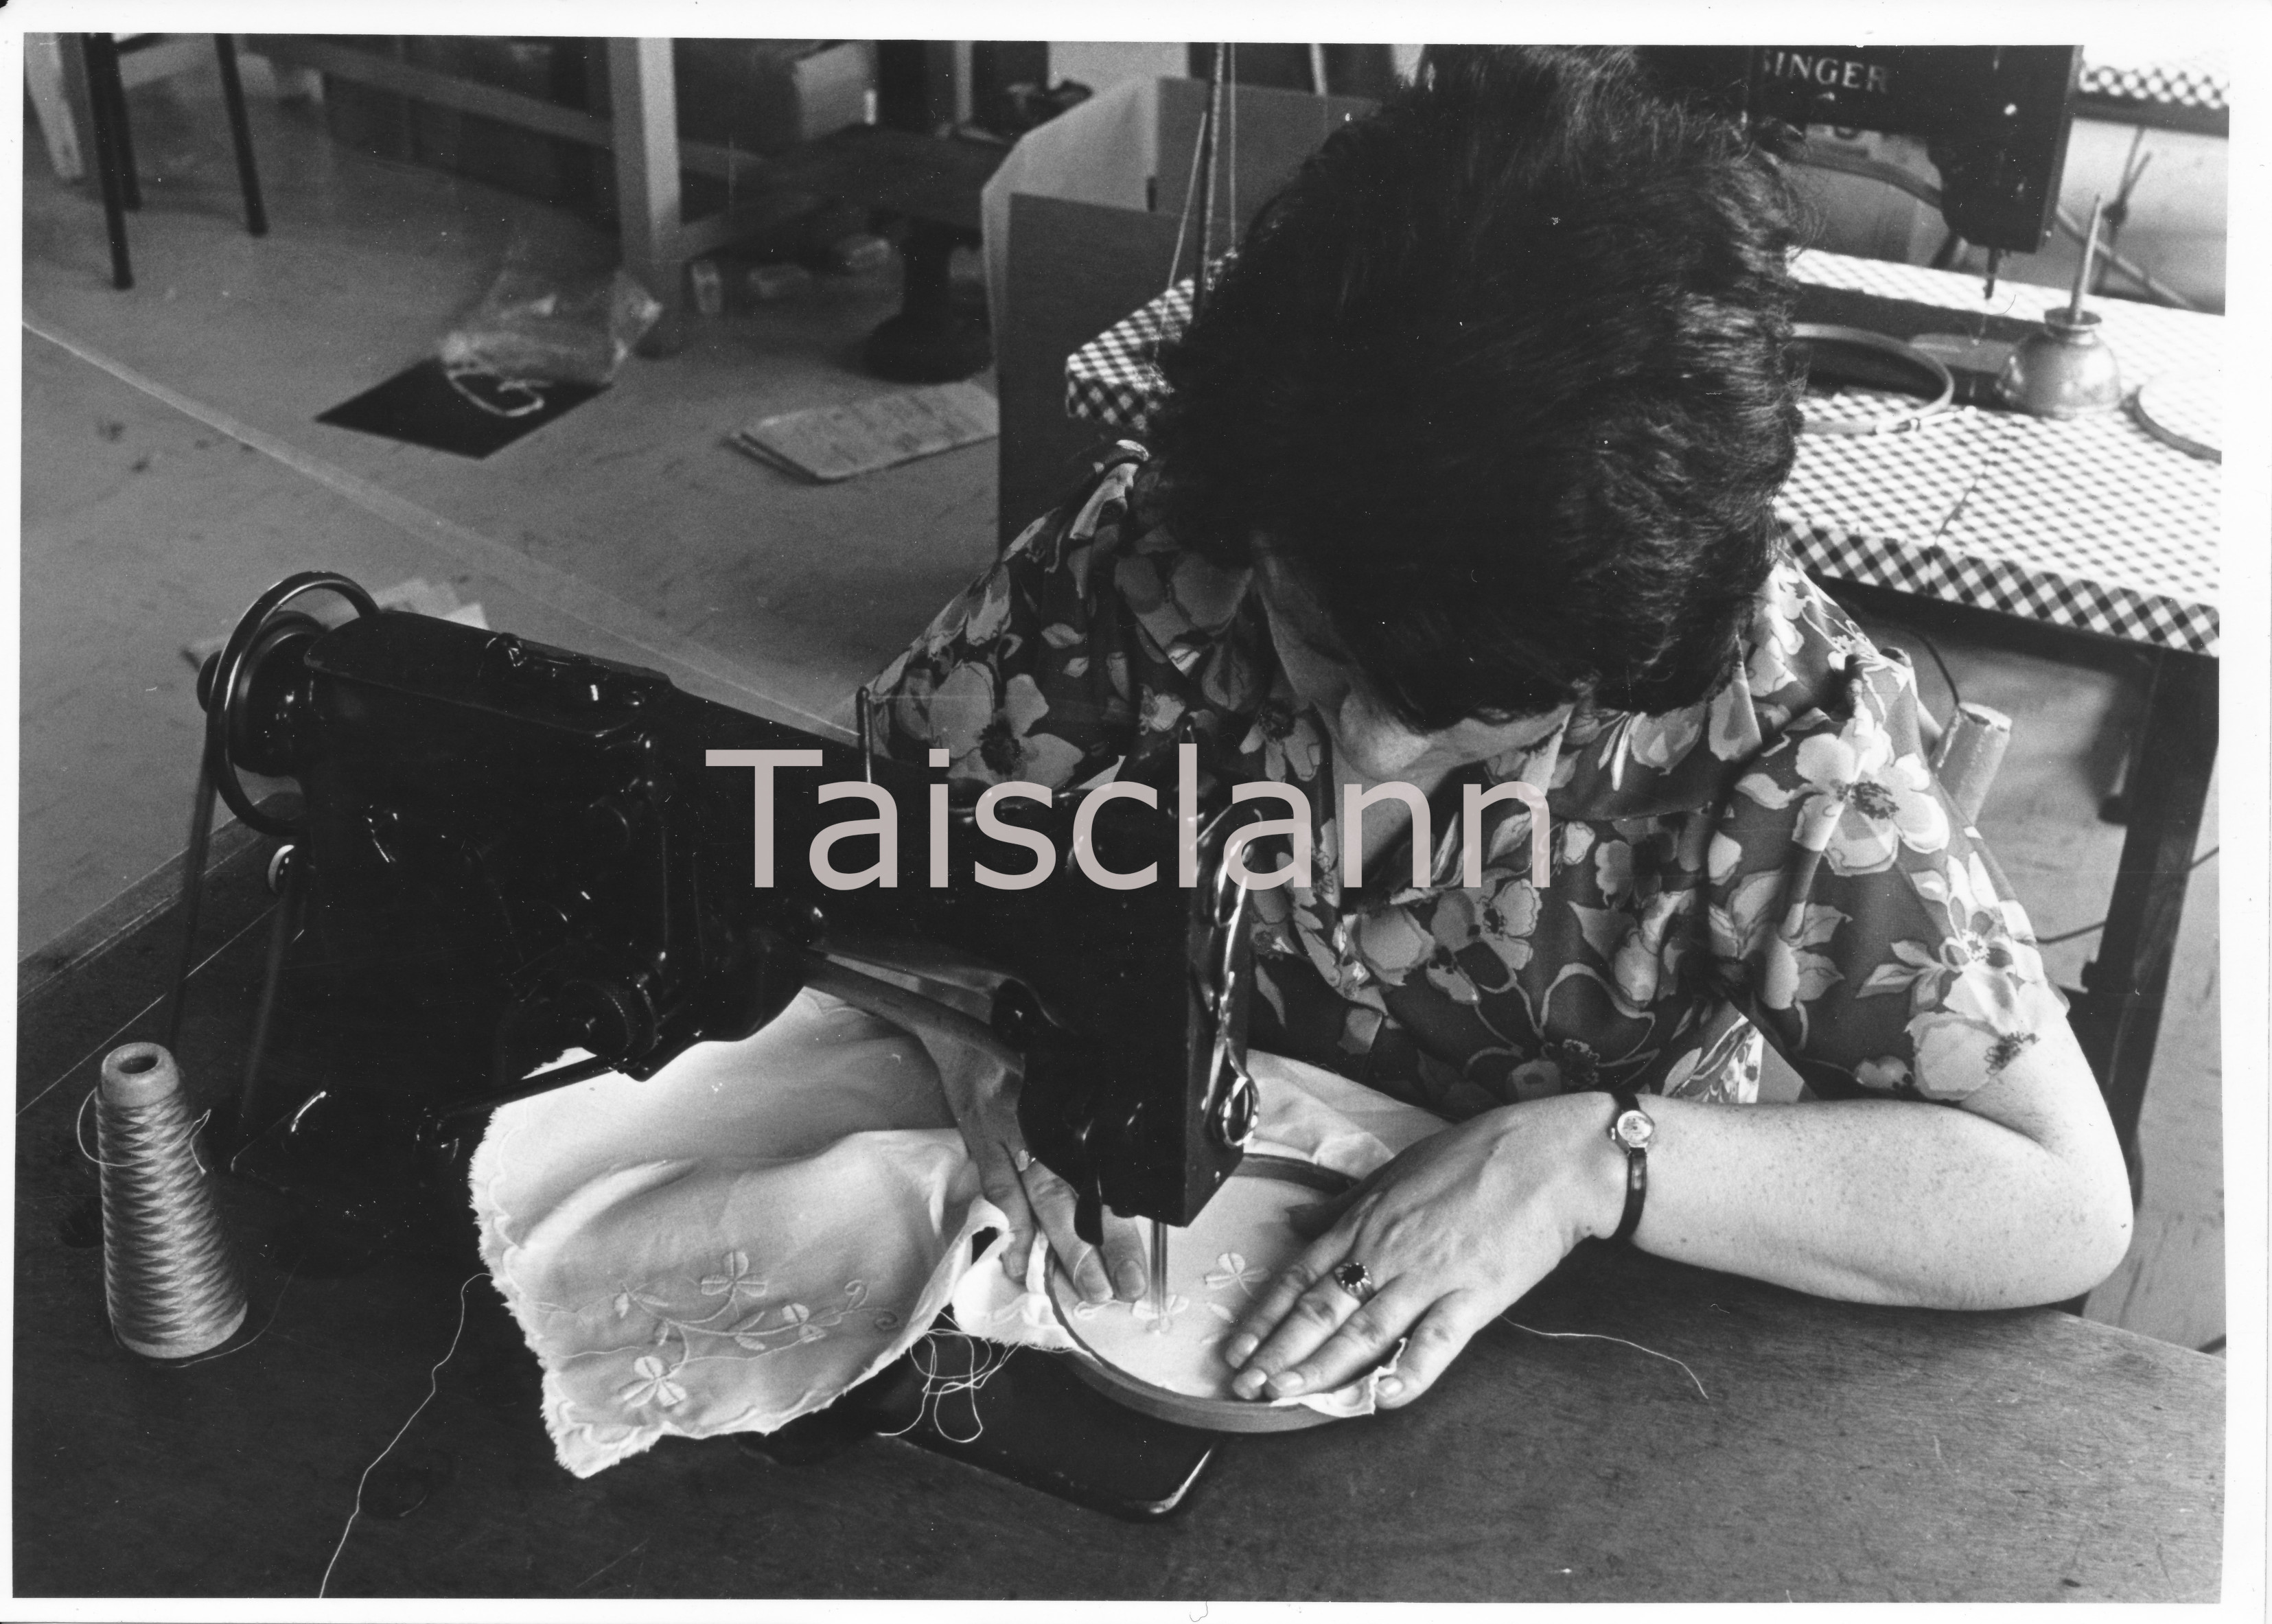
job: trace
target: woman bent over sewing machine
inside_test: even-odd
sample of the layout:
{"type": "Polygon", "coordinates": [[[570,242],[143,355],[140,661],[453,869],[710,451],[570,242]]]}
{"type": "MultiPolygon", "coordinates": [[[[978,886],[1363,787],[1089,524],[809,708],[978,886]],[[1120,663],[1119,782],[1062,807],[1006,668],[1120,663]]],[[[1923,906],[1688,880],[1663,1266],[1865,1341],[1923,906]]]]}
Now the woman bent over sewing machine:
{"type": "MultiPolygon", "coordinates": [[[[1622,55],[1527,49],[1440,55],[1419,85],[1337,134],[1261,216],[1163,369],[1171,389],[1145,445],[1122,445],[1075,497],[1035,524],[872,685],[874,746],[916,763],[943,747],[964,790],[1009,780],[1064,789],[1196,741],[1205,774],[1299,788],[1314,813],[1312,881],[1258,891],[1255,1042],[1432,1110],[1449,1123],[1358,1186],[1224,1344],[1241,1396],[1277,1397],[1335,1388],[1410,1339],[1384,1403],[1416,1397],[1478,1330],[1590,1236],[1832,1297],[1945,1307],[2023,1305],[2074,1297],[2110,1272],[2126,1247],[2130,1200],[2114,1135],[2016,900],[1925,767],[1916,686],[1781,551],[1770,505],[1792,461],[1797,385],[1788,355],[1790,206],[1774,162],[1730,128],[1653,99],[1622,55]],[[1534,886],[1528,811],[1505,797],[1485,812],[1481,887],[1463,886],[1462,792],[1519,781],[1545,793],[1551,872],[1534,886]],[[1424,796],[1432,849],[1412,852],[1414,809],[1391,792],[1347,827],[1342,790],[1390,783],[1424,796]],[[1773,1044],[1805,1085],[1797,1101],[1762,1101],[1761,1043],[1773,1044]],[[1362,884],[1344,883],[1343,844],[1361,853],[1362,884]]],[[[1012,1219],[1011,1271],[1044,1236],[1091,1300],[1142,1292],[1146,1262],[1132,1228],[1109,1226],[1100,1252],[1075,1237],[1070,1190],[1020,1149],[1013,1078],[987,1059],[928,1037],[988,1194],[1012,1219]]]]}

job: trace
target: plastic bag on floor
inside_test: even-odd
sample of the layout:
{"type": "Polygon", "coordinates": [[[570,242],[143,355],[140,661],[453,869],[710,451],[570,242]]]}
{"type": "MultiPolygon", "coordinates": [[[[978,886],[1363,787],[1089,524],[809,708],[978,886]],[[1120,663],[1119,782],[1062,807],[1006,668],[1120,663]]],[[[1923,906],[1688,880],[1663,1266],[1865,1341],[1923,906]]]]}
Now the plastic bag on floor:
{"type": "Polygon", "coordinates": [[[476,306],[442,341],[439,358],[452,379],[482,380],[490,389],[509,392],[517,385],[573,382],[602,388],[611,382],[625,356],[661,316],[662,307],[628,273],[619,268],[610,274],[564,277],[513,257],[476,306]]]}

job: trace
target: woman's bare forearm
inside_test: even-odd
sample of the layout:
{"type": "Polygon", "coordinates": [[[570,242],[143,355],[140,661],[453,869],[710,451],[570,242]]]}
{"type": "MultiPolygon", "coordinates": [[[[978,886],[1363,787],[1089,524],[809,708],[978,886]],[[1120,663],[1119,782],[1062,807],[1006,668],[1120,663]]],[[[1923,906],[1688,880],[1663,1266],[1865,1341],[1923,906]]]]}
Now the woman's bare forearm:
{"type": "MultiPolygon", "coordinates": [[[[1657,1254],[1844,1299],[1948,1307],[1999,1307],[2059,1300],[2087,1291],[2118,1264],[2128,1242],[2131,1203],[2120,1155],[2078,1049],[2062,1028],[2019,1059],[1964,1108],[1885,1099],[1733,1107],[1671,1099],[1643,1102],[1659,1123],[1649,1156],[1648,1193],[1635,1243],[1657,1254]]],[[[1607,1145],[1613,1175],[1623,1155],[1607,1145]]]]}

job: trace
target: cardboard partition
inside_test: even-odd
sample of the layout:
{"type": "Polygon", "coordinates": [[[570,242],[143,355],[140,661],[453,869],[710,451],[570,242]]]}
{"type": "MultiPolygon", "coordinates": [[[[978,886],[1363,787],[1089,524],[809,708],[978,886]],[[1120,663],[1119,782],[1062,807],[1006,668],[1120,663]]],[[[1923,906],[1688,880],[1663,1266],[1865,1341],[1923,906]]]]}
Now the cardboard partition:
{"type": "MultiPolygon", "coordinates": [[[[1161,79],[1121,85],[1040,127],[1020,140],[984,191],[982,209],[1001,410],[998,535],[1005,543],[1077,483],[1099,442],[1095,429],[1065,415],[1065,363],[1071,353],[1165,288],[1185,205],[1194,189],[1196,145],[1209,87],[1200,79],[1161,79]]],[[[1367,101],[1238,86],[1231,94],[1236,143],[1225,141],[1217,185],[1218,220],[1235,220],[1240,231],[1335,127],[1371,108],[1367,101]]],[[[1192,218],[1182,255],[1186,275],[1194,258],[1198,225],[1192,218]]]]}

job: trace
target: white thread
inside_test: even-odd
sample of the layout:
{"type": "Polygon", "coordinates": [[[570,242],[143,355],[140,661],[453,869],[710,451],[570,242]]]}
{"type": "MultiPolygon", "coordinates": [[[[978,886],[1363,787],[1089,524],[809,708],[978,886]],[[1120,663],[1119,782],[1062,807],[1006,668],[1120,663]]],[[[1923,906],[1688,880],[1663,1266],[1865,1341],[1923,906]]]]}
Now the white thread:
{"type": "MultiPolygon", "coordinates": [[[[87,1149],[84,1137],[84,1120],[87,1106],[96,1098],[98,1088],[91,1088],[75,1115],[74,1123],[75,1142],[83,1158],[100,1168],[123,1169],[129,1164],[108,1163],[87,1149]]],[[[202,1175],[209,1172],[196,1153],[195,1139],[209,1121],[213,1112],[211,1107],[189,1125],[183,1135],[162,1148],[163,1153],[169,1154],[184,1141],[189,1143],[192,1157],[202,1175]]]]}
{"type": "MultiPolygon", "coordinates": [[[[1205,146],[1208,113],[1203,109],[1200,128],[1195,138],[1183,209],[1179,211],[1178,231],[1171,258],[1167,291],[1172,293],[1179,279],[1181,256],[1192,213],[1199,206],[1201,157],[1205,146]]],[[[1195,273],[1194,287],[1196,292],[1198,277],[1195,273]]]]}
{"type": "Polygon", "coordinates": [[[478,363],[445,363],[444,373],[446,383],[460,398],[484,413],[508,420],[529,415],[543,409],[547,403],[538,380],[506,378],[478,363]],[[494,405],[468,385],[467,379],[486,379],[493,384],[499,396],[516,390],[529,398],[512,407],[494,405]]]}
{"type": "Polygon", "coordinates": [[[1006,1365],[1013,1350],[975,1337],[955,1327],[934,1328],[916,1349],[910,1349],[910,1362],[924,1378],[916,1416],[907,1426],[882,1435],[901,1437],[921,1425],[928,1410],[933,1429],[945,1441],[968,1446],[983,1436],[984,1423],[977,1410],[975,1396],[1006,1365]],[[935,1338],[950,1336],[985,1348],[985,1356],[960,1376],[943,1376],[939,1371],[935,1338]],[[945,1426],[943,1401],[947,1397],[965,1394],[972,1395],[971,1413],[974,1429],[968,1437],[956,1437],[945,1426]]]}
{"type": "Polygon", "coordinates": [[[646,1550],[654,1538],[650,1535],[631,1549],[602,1566],[574,1588],[579,1590],[587,1587],[615,1567],[646,1550]]]}
{"type": "Polygon", "coordinates": [[[921,1426],[928,1412],[933,1430],[945,1441],[966,1446],[976,1442],[986,1430],[975,1403],[975,1395],[1007,1365],[1015,1349],[970,1335],[956,1326],[934,1327],[908,1353],[909,1362],[923,1379],[916,1414],[907,1426],[878,1435],[901,1437],[921,1426]],[[945,1337],[954,1338],[984,1350],[983,1356],[960,1376],[945,1376],[939,1370],[937,1341],[945,1337]],[[946,1428],[942,1400],[963,1394],[972,1395],[971,1413],[974,1429],[968,1437],[958,1437],[946,1428]]]}
{"type": "Polygon", "coordinates": [[[361,1510],[362,1497],[369,1476],[400,1441],[438,1392],[438,1373],[454,1354],[466,1324],[468,1306],[467,1294],[474,1282],[485,1277],[485,1270],[470,1275],[459,1289],[460,1310],[457,1325],[447,1351],[430,1370],[429,1392],[379,1454],[368,1464],[359,1478],[353,1508],[318,1585],[318,1598],[324,1598],[331,1577],[361,1510]]]}
{"type": "Polygon", "coordinates": [[[1573,1332],[1551,1332],[1524,1325],[1502,1313],[1501,1321],[1532,1335],[1549,1339],[1583,1339],[1602,1340],[1619,1343],[1677,1366],[1688,1378],[1706,1402],[1710,1402],[1703,1385],[1692,1368],[1683,1360],[1624,1338],[1604,1334],[1573,1332]]]}

